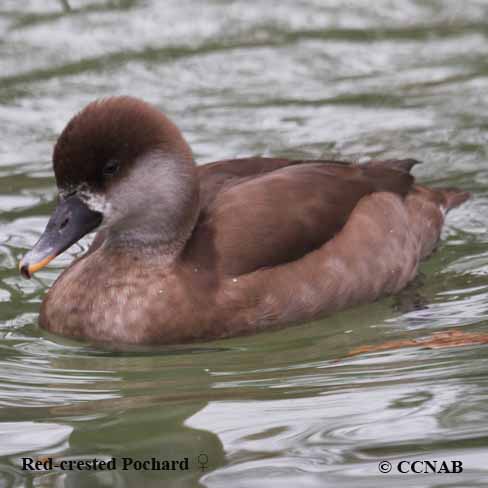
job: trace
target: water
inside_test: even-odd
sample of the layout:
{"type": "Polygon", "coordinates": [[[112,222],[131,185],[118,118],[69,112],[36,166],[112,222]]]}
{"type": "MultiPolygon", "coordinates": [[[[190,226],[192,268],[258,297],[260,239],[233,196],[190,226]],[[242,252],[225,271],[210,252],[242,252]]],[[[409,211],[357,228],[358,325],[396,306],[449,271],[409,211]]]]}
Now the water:
{"type": "Polygon", "coordinates": [[[488,360],[486,345],[441,349],[406,348],[346,357],[355,347],[398,339],[412,339],[445,330],[485,331],[488,311],[488,200],[487,131],[488,125],[487,2],[479,1],[348,0],[212,1],[70,0],[73,12],[63,12],[62,3],[54,0],[2,0],[0,7],[0,203],[1,207],[0,276],[0,486],[142,486],[203,487],[474,487],[488,484],[488,360]],[[321,321],[276,332],[189,347],[126,353],[108,352],[47,335],[35,326],[43,293],[69,261],[87,247],[85,240],[27,282],[18,276],[16,260],[35,243],[47,220],[56,194],[50,164],[53,142],[69,118],[92,98],[124,93],[139,96],[159,106],[182,128],[199,162],[256,154],[312,158],[415,157],[426,162],[414,172],[424,182],[470,189],[475,198],[450,215],[439,252],[422,266],[422,283],[404,295],[351,310],[321,321]],[[25,473],[18,462],[21,456],[47,456],[71,460],[119,457],[175,459],[189,457],[189,471],[84,471],[25,473]],[[462,460],[464,474],[380,474],[378,463],[420,459],[462,460]],[[204,452],[209,460],[202,468],[198,456],[204,452]]]}

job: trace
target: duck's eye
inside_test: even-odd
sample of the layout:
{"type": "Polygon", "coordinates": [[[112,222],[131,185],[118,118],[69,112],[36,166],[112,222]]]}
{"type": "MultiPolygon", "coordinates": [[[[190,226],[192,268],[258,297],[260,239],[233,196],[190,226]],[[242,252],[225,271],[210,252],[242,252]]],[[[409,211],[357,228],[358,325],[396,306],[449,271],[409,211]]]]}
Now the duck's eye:
{"type": "Polygon", "coordinates": [[[120,166],[119,161],[115,160],[109,160],[104,167],[103,172],[104,176],[112,176],[116,174],[120,166]]]}

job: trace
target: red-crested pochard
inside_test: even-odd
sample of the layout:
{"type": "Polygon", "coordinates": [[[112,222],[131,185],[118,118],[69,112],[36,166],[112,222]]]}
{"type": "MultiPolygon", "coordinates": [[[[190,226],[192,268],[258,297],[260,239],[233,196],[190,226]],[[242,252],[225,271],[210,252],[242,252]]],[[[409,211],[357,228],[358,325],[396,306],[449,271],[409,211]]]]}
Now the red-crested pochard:
{"type": "Polygon", "coordinates": [[[54,148],[53,165],[59,193],[58,205],[38,242],[19,264],[23,275],[29,277],[89,232],[98,230],[90,249],[63,272],[46,295],[40,310],[40,326],[56,334],[93,341],[134,344],[167,344],[216,339],[309,320],[401,290],[415,277],[420,260],[430,254],[438,241],[446,212],[468,199],[468,193],[452,189],[433,189],[416,185],[409,172],[415,159],[373,161],[361,165],[342,162],[253,158],[220,161],[196,167],[190,148],[176,126],[155,107],[132,97],[114,97],[89,104],[67,124],[54,148]]]}

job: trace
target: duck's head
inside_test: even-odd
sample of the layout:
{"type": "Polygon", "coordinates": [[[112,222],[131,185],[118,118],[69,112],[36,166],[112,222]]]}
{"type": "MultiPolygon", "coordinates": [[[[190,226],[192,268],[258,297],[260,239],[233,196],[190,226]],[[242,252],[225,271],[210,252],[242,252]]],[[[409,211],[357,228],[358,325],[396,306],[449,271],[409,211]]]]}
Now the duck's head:
{"type": "Polygon", "coordinates": [[[53,165],[59,195],[58,204],[39,240],[20,262],[20,270],[25,277],[29,277],[89,232],[103,228],[106,233],[106,245],[127,246],[141,250],[157,248],[159,253],[172,252],[189,237],[198,213],[198,181],[191,151],[177,127],[155,107],[132,97],[114,97],[108,99],[92,102],[71,120],[61,134],[54,148],[53,165]]]}

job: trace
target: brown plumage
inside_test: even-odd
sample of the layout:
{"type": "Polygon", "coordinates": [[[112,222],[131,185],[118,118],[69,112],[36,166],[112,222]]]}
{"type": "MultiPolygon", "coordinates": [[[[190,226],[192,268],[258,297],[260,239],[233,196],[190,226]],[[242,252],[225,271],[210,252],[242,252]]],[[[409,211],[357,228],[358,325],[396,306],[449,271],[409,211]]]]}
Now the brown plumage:
{"type": "MultiPolygon", "coordinates": [[[[92,103],[69,123],[55,147],[54,167],[61,194],[74,194],[90,209],[84,219],[103,214],[102,226],[88,253],[77,260],[57,280],[42,303],[40,325],[53,332],[94,341],[141,344],[179,343],[220,338],[312,319],[401,290],[415,275],[420,260],[431,253],[439,238],[446,211],[468,199],[468,194],[455,189],[437,190],[415,185],[410,171],[416,160],[371,161],[365,165],[327,161],[293,161],[269,158],[252,158],[221,161],[196,167],[183,137],[169,120],[146,103],[127,97],[92,103]],[[116,174],[107,173],[107,161],[118,161],[116,174]]],[[[30,260],[28,254],[22,268],[29,274],[30,260]]],[[[56,237],[64,235],[58,226],[56,237]]]]}
{"type": "Polygon", "coordinates": [[[53,167],[58,187],[66,188],[83,183],[87,183],[94,188],[105,188],[102,170],[106,162],[114,159],[120,161],[122,168],[121,173],[150,147],[158,147],[163,151],[170,154],[175,152],[188,160],[192,159],[191,151],[176,126],[157,109],[130,97],[113,97],[91,103],[80,113],[71,119],[63,131],[54,148],[53,155],[53,167]]]}
{"type": "MultiPolygon", "coordinates": [[[[211,240],[220,259],[211,265],[226,275],[237,275],[296,260],[317,248],[334,236],[343,226],[358,201],[366,195],[380,191],[389,191],[405,196],[411,188],[414,179],[407,171],[391,169],[388,164],[381,166],[358,166],[328,161],[293,161],[256,158],[213,163],[201,167],[200,175],[202,199],[206,204],[202,209],[197,229],[202,233],[214,236],[211,240]],[[221,181],[222,175],[234,168],[248,168],[249,174],[243,174],[221,181]],[[268,172],[262,169],[269,166],[268,172]],[[259,221],[264,225],[256,225],[259,221]]],[[[193,239],[188,244],[185,255],[188,259],[203,259],[208,253],[208,239],[193,239]]]]}

